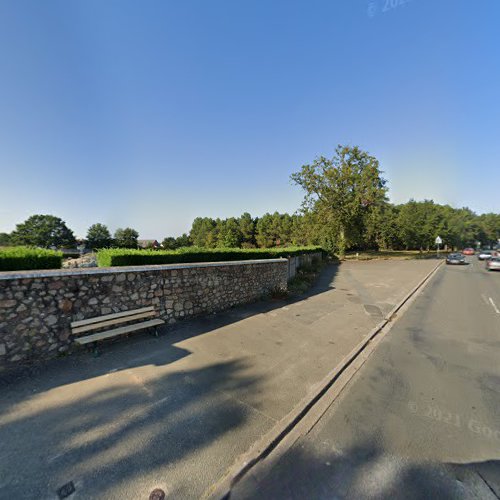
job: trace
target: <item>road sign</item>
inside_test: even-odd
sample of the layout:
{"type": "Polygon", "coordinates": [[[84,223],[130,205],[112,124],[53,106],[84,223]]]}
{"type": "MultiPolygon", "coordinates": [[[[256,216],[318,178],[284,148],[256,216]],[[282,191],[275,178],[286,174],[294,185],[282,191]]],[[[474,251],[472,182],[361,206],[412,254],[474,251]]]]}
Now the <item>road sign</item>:
{"type": "Polygon", "coordinates": [[[442,240],[438,235],[435,240],[435,244],[437,245],[441,245],[442,244],[442,240]]]}

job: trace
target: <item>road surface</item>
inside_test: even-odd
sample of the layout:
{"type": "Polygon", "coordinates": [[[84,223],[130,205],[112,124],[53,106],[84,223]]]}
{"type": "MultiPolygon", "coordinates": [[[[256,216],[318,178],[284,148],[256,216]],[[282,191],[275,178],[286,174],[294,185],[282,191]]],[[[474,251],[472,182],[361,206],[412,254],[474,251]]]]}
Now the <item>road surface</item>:
{"type": "Polygon", "coordinates": [[[443,266],[394,325],[361,368],[315,425],[286,450],[270,456],[255,468],[233,489],[231,498],[317,498],[360,499],[499,498],[500,494],[500,312],[500,272],[487,272],[482,264],[473,256],[467,266],[443,266]]]}

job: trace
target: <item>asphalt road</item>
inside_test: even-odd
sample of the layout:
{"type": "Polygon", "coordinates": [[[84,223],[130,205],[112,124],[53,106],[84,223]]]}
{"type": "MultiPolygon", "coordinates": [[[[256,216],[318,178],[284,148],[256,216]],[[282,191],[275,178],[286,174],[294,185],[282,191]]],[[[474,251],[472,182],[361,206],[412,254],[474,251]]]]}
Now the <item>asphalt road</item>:
{"type": "Polygon", "coordinates": [[[443,266],[394,325],[362,367],[314,426],[285,451],[270,456],[249,473],[232,491],[231,498],[335,498],[361,499],[500,498],[500,272],[487,272],[482,263],[471,257],[467,266],[443,266]]]}

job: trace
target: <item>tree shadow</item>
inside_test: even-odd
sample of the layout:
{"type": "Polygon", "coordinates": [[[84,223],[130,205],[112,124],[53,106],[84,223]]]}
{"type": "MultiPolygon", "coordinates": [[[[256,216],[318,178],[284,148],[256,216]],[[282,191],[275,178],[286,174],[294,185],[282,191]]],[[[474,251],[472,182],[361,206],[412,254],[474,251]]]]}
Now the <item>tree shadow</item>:
{"type": "Polygon", "coordinates": [[[342,453],[313,449],[310,445],[294,446],[283,455],[270,468],[263,464],[257,471],[248,473],[242,480],[233,487],[229,497],[233,499],[301,499],[305,498],[318,499],[390,499],[412,500],[472,498],[485,498],[481,495],[492,493],[497,496],[500,492],[500,460],[496,459],[481,462],[457,463],[443,463],[415,462],[406,458],[385,454],[374,442],[354,446],[342,453]]]}
{"type": "MultiPolygon", "coordinates": [[[[189,480],[189,461],[198,470],[208,469],[207,475],[221,473],[222,461],[202,465],[207,459],[207,447],[220,440],[224,434],[235,432],[240,426],[256,419],[252,409],[238,401],[234,396],[243,388],[258,391],[259,379],[246,374],[246,365],[240,361],[215,364],[197,369],[172,373],[149,380],[136,387],[123,383],[122,379],[82,391],[74,397],[55,394],[52,398],[46,396],[41,403],[20,401],[13,406],[2,404],[0,408],[0,460],[2,472],[0,480],[0,498],[41,498],[54,497],[56,490],[71,480],[84,498],[110,498],[111,493],[151,477],[166,477],[175,464],[188,460],[184,467],[186,474],[176,478],[175,486],[186,494],[193,486],[189,480]]],[[[218,451],[234,444],[218,444],[218,451]]],[[[143,491],[143,497],[147,498],[149,491],[143,491]]]]}
{"type": "Polygon", "coordinates": [[[229,361],[215,363],[201,357],[189,364],[192,369],[171,366],[190,355],[190,351],[177,345],[183,341],[332,289],[338,266],[327,266],[311,289],[300,298],[260,301],[212,315],[191,319],[163,329],[157,338],[143,333],[102,345],[102,356],[93,357],[91,353],[84,352],[32,366],[3,379],[0,406],[0,498],[41,498],[54,497],[56,490],[71,480],[86,498],[105,497],[137,481],[144,482],[146,478],[166,475],[178,466],[181,471],[174,485],[166,485],[171,490],[174,486],[178,496],[199,496],[206,486],[207,477],[219,478],[230,464],[219,456],[215,461],[208,451],[214,444],[231,462],[235,446],[240,454],[275,421],[238,398],[242,392],[254,394],[258,400],[263,380],[251,373],[251,366],[237,356],[229,361]],[[188,480],[191,469],[204,472],[203,478],[188,480]],[[222,436],[233,433],[232,439],[223,440],[222,436]]]}

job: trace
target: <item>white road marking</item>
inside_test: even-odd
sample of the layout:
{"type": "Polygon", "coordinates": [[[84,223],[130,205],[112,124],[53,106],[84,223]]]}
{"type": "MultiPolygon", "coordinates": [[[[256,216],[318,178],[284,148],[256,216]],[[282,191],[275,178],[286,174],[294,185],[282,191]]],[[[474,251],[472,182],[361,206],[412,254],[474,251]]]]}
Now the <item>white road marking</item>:
{"type": "Polygon", "coordinates": [[[500,310],[499,310],[491,297],[489,297],[489,301],[497,314],[500,314],[500,310]]]}
{"type": "Polygon", "coordinates": [[[482,298],[486,305],[489,305],[489,302],[487,298],[484,294],[481,294],[481,298],[482,298]]]}

